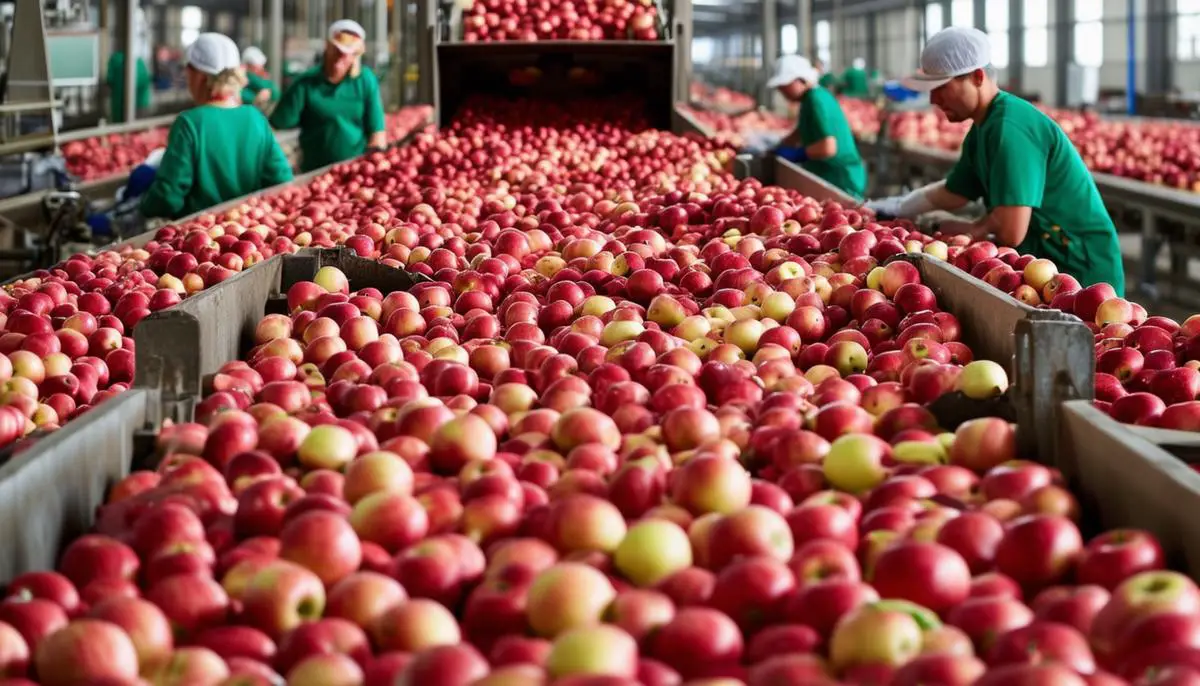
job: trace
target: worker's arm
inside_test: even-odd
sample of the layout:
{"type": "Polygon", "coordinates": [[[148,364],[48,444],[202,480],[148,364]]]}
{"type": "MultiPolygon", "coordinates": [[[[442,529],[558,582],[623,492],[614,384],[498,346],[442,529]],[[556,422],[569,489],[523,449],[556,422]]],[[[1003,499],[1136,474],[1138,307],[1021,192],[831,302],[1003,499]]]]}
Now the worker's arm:
{"type": "Polygon", "coordinates": [[[954,235],[967,235],[975,239],[982,239],[992,235],[1000,245],[1015,247],[1025,239],[1032,214],[1032,208],[1027,206],[1003,206],[995,208],[980,220],[974,222],[960,221],[943,221],[938,227],[942,233],[954,235]]]}
{"type": "Polygon", "coordinates": [[[284,91],[272,113],[269,120],[272,127],[276,129],[293,129],[299,126],[304,107],[305,93],[303,79],[297,79],[284,91]]]}
{"type": "Polygon", "coordinates": [[[373,72],[364,69],[364,73],[367,89],[364,105],[366,109],[364,116],[364,131],[368,138],[368,148],[385,148],[387,143],[386,119],[384,113],[380,95],[378,81],[373,72]]]}
{"type": "Polygon", "coordinates": [[[838,149],[836,138],[833,136],[827,136],[805,147],[808,158],[812,160],[820,160],[829,159],[837,155],[838,149]]]}
{"type": "Polygon", "coordinates": [[[179,118],[171,127],[165,152],[162,157],[154,183],[143,197],[140,204],[141,213],[147,218],[162,217],[174,219],[182,214],[186,199],[192,189],[194,181],[194,165],[195,137],[190,125],[185,119],[179,118]]]}
{"type": "Polygon", "coordinates": [[[969,235],[975,238],[983,238],[990,235],[1003,245],[1015,247],[1025,239],[1031,221],[1033,209],[1040,206],[1044,196],[1048,150],[1024,128],[1016,125],[1004,125],[994,132],[984,142],[988,152],[988,164],[978,173],[987,177],[988,205],[993,208],[985,217],[975,222],[943,222],[940,227],[943,232],[969,235]]]}

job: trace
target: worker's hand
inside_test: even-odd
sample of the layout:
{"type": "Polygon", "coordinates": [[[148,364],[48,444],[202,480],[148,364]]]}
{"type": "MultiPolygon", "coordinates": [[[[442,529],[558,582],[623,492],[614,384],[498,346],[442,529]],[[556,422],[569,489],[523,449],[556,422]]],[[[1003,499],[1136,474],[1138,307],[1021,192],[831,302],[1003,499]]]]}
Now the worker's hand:
{"type": "Polygon", "coordinates": [[[272,95],[270,89],[262,89],[255,95],[254,104],[259,107],[263,107],[269,104],[272,95]]]}
{"type": "Polygon", "coordinates": [[[899,217],[901,209],[902,196],[893,196],[867,201],[863,206],[867,209],[871,210],[880,216],[893,217],[899,217]]]}

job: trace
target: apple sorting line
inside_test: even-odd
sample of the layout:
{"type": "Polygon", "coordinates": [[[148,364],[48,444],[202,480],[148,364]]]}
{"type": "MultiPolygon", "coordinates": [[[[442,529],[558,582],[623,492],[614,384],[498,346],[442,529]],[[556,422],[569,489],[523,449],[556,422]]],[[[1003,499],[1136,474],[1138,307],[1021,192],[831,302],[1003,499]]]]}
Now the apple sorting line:
{"type": "MultiPolygon", "coordinates": [[[[118,337],[103,362],[126,385],[139,358],[139,388],[119,395],[17,454],[0,477],[0,489],[36,474],[49,486],[72,471],[97,496],[109,475],[119,475],[85,536],[72,536],[54,564],[16,570],[0,604],[0,673],[44,684],[119,683],[460,684],[1118,684],[1200,677],[1200,591],[1186,575],[1166,570],[1181,542],[1130,508],[1110,509],[1099,533],[1048,454],[1031,463],[1012,423],[984,416],[943,432],[928,405],[953,390],[981,400],[1006,392],[1008,360],[975,359],[988,343],[966,327],[990,313],[949,311],[954,298],[988,298],[1015,313],[1014,329],[1071,324],[1058,314],[1024,305],[936,260],[972,268],[991,259],[1049,299],[1081,290],[1048,266],[987,243],[941,241],[904,222],[878,223],[850,209],[723,173],[731,151],[715,141],[644,130],[629,102],[474,104],[449,129],[320,173],[296,185],[161,229],[151,238],[13,283],[5,307],[15,393],[31,397],[2,416],[46,421],[46,365],[29,347],[60,337],[53,309],[99,292],[109,329],[172,321],[202,326],[223,301],[240,316],[199,346],[190,368],[207,386],[191,420],[143,431],[182,380],[166,378],[167,356],[118,337]],[[974,290],[935,289],[937,278],[957,278],[974,290]],[[404,279],[406,291],[373,279],[404,279]]],[[[42,524],[7,517],[13,536],[58,539],[72,502],[42,524]]],[[[1130,303],[1101,298],[1104,317],[1161,329],[1130,303]]],[[[1027,347],[1014,348],[1020,381],[1027,347]]]]}

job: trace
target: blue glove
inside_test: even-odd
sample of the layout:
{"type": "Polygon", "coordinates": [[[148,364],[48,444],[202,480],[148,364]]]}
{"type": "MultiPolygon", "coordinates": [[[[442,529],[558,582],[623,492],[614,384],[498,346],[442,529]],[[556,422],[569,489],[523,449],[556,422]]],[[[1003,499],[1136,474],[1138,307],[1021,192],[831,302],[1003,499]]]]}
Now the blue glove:
{"type": "Polygon", "coordinates": [[[807,150],[803,147],[795,147],[779,146],[775,151],[777,156],[794,163],[802,163],[809,160],[807,150]]]}
{"type": "Polygon", "coordinates": [[[886,83],[883,88],[884,95],[895,102],[901,102],[919,97],[919,93],[906,88],[897,81],[886,83]]]}
{"type": "Polygon", "coordinates": [[[130,199],[138,197],[148,191],[156,178],[157,168],[144,164],[137,167],[131,172],[124,190],[123,199],[130,199]]]}

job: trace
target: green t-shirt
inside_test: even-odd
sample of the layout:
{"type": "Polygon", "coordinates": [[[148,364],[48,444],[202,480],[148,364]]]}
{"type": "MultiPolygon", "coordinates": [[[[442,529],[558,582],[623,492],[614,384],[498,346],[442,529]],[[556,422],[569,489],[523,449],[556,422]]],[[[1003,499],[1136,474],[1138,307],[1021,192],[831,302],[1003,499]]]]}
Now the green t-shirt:
{"type": "Polygon", "coordinates": [[[963,142],[961,156],[946,179],[947,190],[969,199],[983,198],[988,211],[997,206],[1031,206],[1032,214],[1026,238],[1016,248],[1019,252],[1052,260],[1060,270],[1075,277],[1085,286],[1101,282],[1109,283],[1120,296],[1124,294],[1124,273],[1117,233],[1091,175],[1076,150],[1060,127],[1050,118],[1024,99],[1002,92],[995,99],[982,123],[972,126],[963,142]]]}
{"type": "Polygon", "coordinates": [[[201,105],[178,115],[170,130],[167,145],[153,184],[142,199],[140,206],[143,216],[176,219],[292,179],[291,168],[264,115],[254,107],[244,105],[231,108],[201,105]]]}
{"type": "Polygon", "coordinates": [[[267,90],[271,93],[270,101],[273,102],[279,99],[280,91],[277,85],[269,79],[252,72],[246,72],[247,86],[242,90],[241,99],[244,104],[252,104],[260,91],[267,90]]]}
{"type": "Polygon", "coordinates": [[[823,160],[809,160],[801,163],[804,168],[846,192],[859,198],[864,196],[867,178],[866,170],[858,151],[847,119],[835,97],[824,88],[816,87],[807,91],[800,100],[800,112],[797,130],[801,145],[805,147],[831,136],[835,138],[838,152],[831,158],[823,160]]]}
{"type": "MultiPolygon", "coordinates": [[[[113,52],[109,59],[106,70],[106,81],[109,87],[109,102],[110,106],[109,123],[124,123],[125,71],[125,57],[123,52],[113,52]]],[[[151,103],[151,76],[143,59],[139,57],[136,61],[136,93],[135,104],[138,109],[144,109],[149,107],[151,103]]]]}
{"type": "Polygon", "coordinates": [[[869,84],[867,73],[863,69],[849,68],[844,73],[842,79],[844,85],[843,94],[853,97],[864,97],[870,95],[869,84]]]}
{"type": "Polygon", "coordinates": [[[837,86],[837,78],[834,74],[826,72],[821,76],[818,82],[821,87],[830,90],[834,90],[837,86]]]}
{"type": "Polygon", "coordinates": [[[337,84],[329,82],[320,67],[314,67],[303,73],[287,87],[269,119],[276,129],[300,128],[299,142],[302,154],[302,171],[309,171],[364,154],[369,136],[385,130],[385,119],[376,76],[369,68],[363,67],[358,77],[347,77],[337,84]]]}

